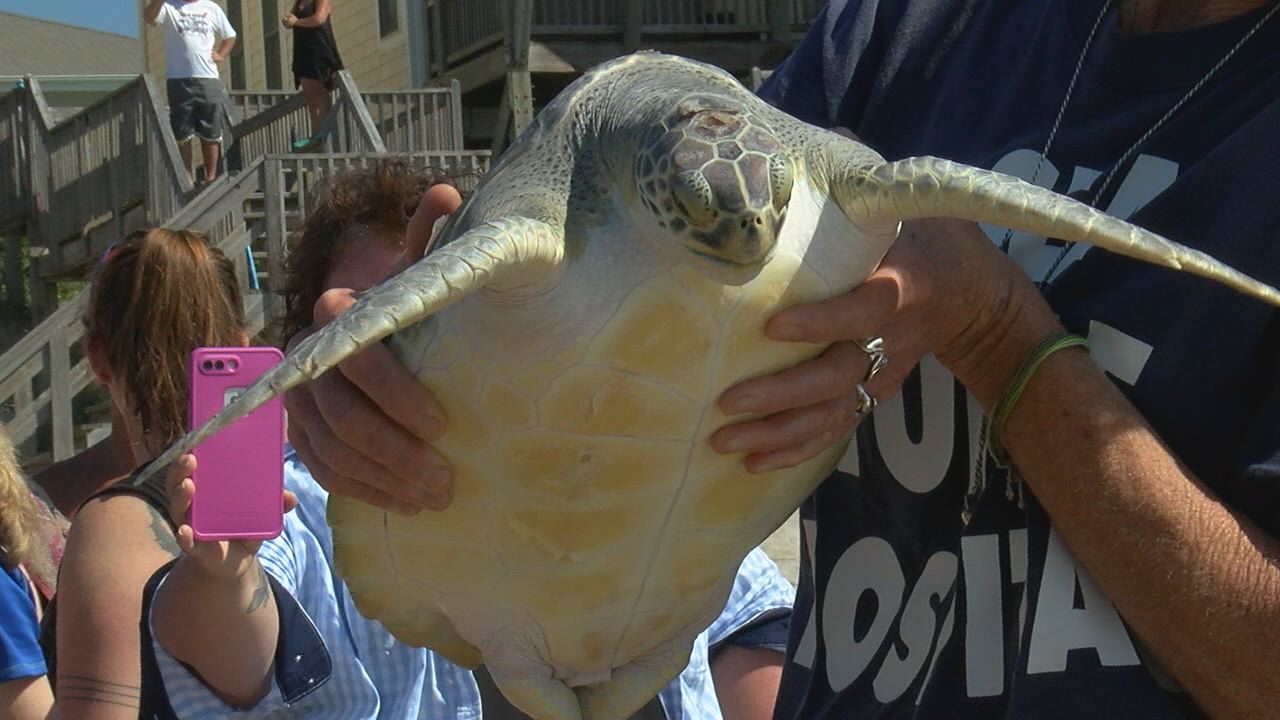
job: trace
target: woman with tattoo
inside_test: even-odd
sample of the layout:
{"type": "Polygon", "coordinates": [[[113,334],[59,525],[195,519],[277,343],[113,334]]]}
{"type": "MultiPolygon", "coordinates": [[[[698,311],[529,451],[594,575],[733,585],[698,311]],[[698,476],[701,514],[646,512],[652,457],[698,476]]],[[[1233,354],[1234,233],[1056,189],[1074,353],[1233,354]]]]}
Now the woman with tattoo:
{"type": "Polygon", "coordinates": [[[0,635],[0,717],[15,720],[35,720],[48,717],[53,701],[45,666],[37,641],[40,607],[34,585],[22,565],[34,547],[34,532],[37,521],[35,503],[19,471],[14,450],[4,427],[0,425],[0,577],[0,635]]]}
{"type": "MultiPolygon", "coordinates": [[[[108,391],[128,449],[124,467],[141,468],[184,432],[186,412],[186,358],[194,347],[246,345],[242,302],[233,263],[197,233],[156,229],[134,233],[107,251],[94,277],[86,317],[86,352],[95,377],[108,391]]],[[[139,628],[145,586],[157,570],[180,554],[167,513],[164,487],[135,484],[127,471],[88,498],[77,511],[60,569],[59,590],[47,617],[43,639],[60,718],[120,719],[171,715],[160,678],[143,674],[144,654],[151,651],[139,628]]]]}

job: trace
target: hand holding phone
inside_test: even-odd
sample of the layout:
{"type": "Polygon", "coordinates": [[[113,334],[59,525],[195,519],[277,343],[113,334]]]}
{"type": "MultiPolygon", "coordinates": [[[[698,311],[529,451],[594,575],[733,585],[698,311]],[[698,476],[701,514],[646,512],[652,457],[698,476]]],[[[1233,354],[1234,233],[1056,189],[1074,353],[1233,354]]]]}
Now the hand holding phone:
{"type": "MultiPolygon", "coordinates": [[[[187,523],[191,526],[195,540],[202,542],[225,540],[264,540],[278,536],[283,528],[283,470],[284,416],[281,398],[274,398],[202,442],[192,451],[197,461],[187,523]]],[[[191,353],[188,369],[189,400],[188,405],[189,427],[197,427],[233,400],[270,368],[282,360],[281,351],[270,347],[228,347],[224,348],[198,348],[191,353]]]]}

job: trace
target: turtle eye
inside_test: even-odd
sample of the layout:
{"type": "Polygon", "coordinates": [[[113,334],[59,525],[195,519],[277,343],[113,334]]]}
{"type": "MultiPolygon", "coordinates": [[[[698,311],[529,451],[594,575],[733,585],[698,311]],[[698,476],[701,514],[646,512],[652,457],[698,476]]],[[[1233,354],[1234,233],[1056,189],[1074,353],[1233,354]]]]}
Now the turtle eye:
{"type": "Polygon", "coordinates": [[[717,215],[712,189],[707,179],[701,172],[690,170],[679,172],[673,181],[673,192],[675,201],[683,210],[694,225],[705,227],[713,223],[717,215]]]}
{"type": "Polygon", "coordinates": [[[790,158],[780,153],[769,155],[769,177],[772,201],[776,211],[783,211],[789,202],[794,182],[794,171],[790,158]]]}

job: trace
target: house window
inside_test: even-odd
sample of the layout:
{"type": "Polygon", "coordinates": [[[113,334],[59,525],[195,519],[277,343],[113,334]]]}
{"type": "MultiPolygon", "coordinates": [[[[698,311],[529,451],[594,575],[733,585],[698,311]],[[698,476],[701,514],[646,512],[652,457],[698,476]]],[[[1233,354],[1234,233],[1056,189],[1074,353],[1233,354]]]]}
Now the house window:
{"type": "Polygon", "coordinates": [[[398,15],[398,8],[399,0],[378,0],[378,21],[380,37],[384,38],[392,34],[397,31],[399,26],[398,15]]]}
{"type": "MultiPolygon", "coordinates": [[[[245,55],[243,43],[237,42],[233,47],[230,58],[231,82],[231,89],[242,90],[247,89],[245,55]]],[[[243,31],[243,0],[228,0],[227,7],[228,18],[233,28],[239,33],[243,31]]]]}
{"type": "Polygon", "coordinates": [[[277,0],[261,0],[264,48],[264,59],[267,89],[278,90],[283,88],[282,77],[282,61],[280,16],[277,0]]]}

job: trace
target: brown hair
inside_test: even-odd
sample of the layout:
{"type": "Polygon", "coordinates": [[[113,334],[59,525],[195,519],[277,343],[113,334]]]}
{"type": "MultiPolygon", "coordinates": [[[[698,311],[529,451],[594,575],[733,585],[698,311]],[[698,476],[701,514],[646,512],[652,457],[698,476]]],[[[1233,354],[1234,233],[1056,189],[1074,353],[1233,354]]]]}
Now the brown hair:
{"type": "Polygon", "coordinates": [[[36,521],[34,501],[26,483],[19,469],[15,449],[5,428],[0,424],[0,565],[7,569],[11,569],[25,560],[32,544],[36,521]]]}
{"type": "Polygon", "coordinates": [[[345,170],[331,177],[315,194],[301,236],[291,247],[288,255],[284,285],[285,313],[279,324],[279,336],[284,344],[296,333],[312,325],[314,305],[324,290],[324,283],[340,245],[349,238],[348,231],[358,229],[384,236],[402,245],[407,224],[417,208],[423,193],[433,185],[449,181],[446,173],[432,169],[416,170],[400,160],[381,160],[370,166],[345,170]]]}
{"type": "Polygon", "coordinates": [[[182,435],[186,426],[186,360],[191,350],[203,346],[229,346],[239,344],[246,323],[234,264],[202,235],[191,231],[153,229],[135,232],[108,251],[93,281],[85,323],[89,335],[102,343],[108,366],[125,380],[129,410],[139,416],[143,432],[167,445],[182,435]]]}

